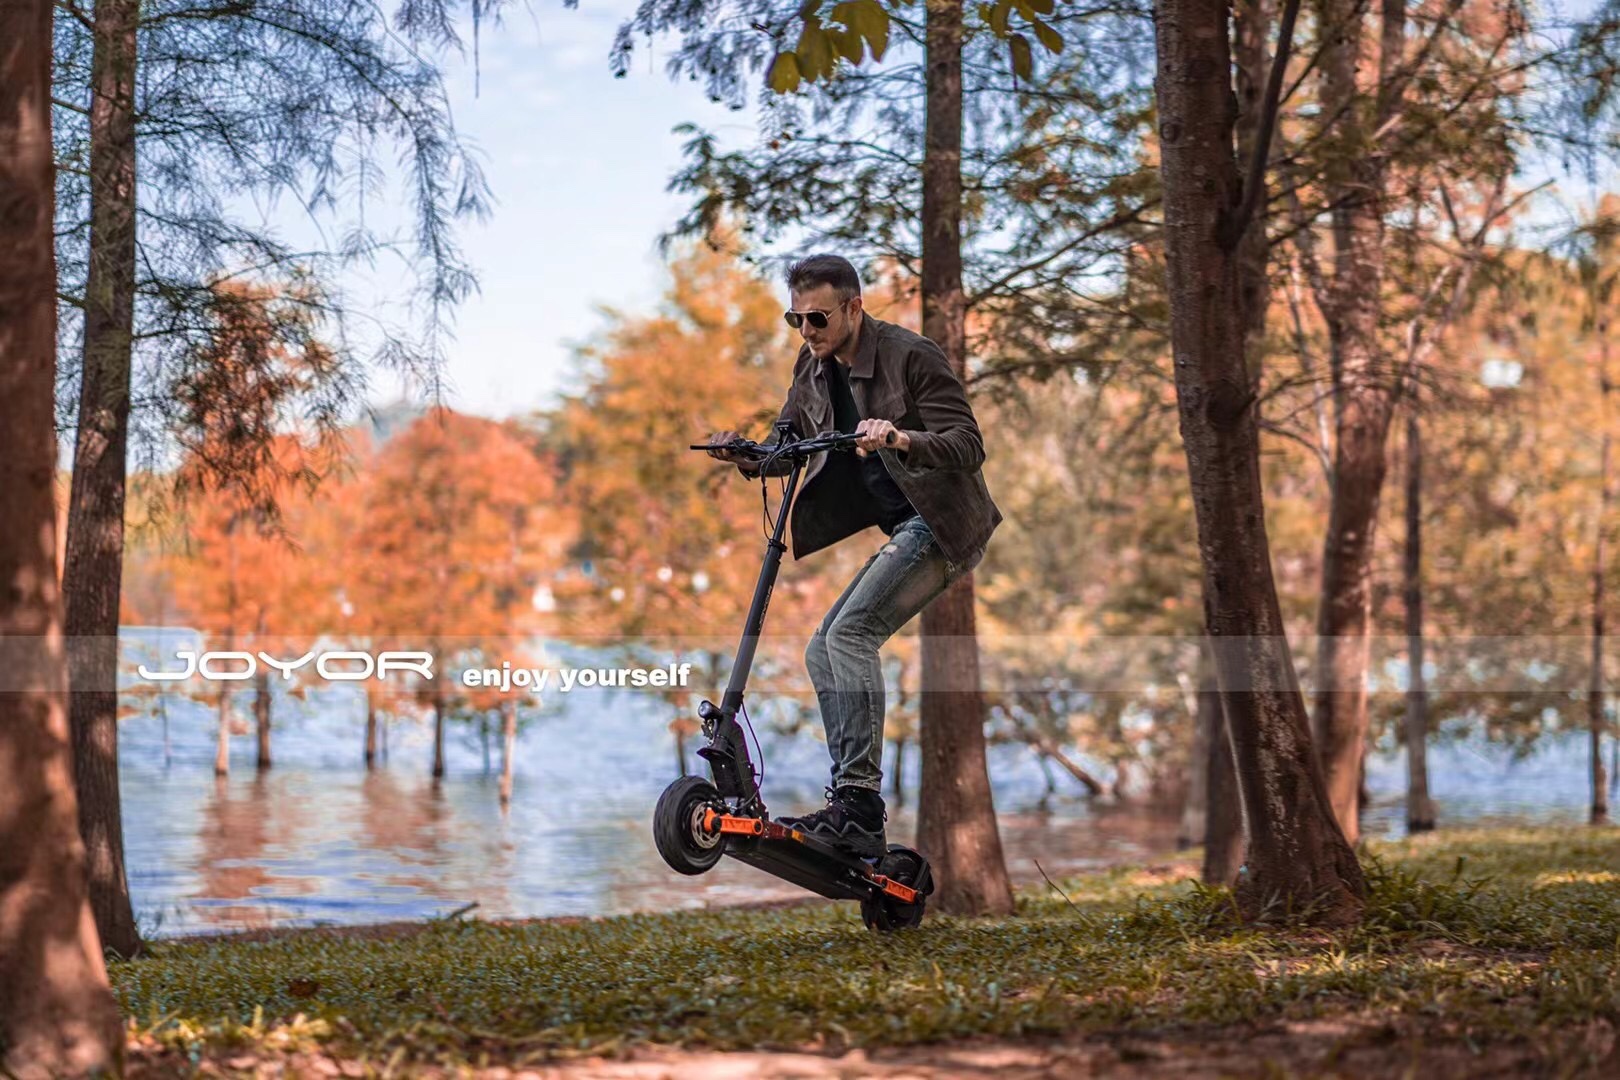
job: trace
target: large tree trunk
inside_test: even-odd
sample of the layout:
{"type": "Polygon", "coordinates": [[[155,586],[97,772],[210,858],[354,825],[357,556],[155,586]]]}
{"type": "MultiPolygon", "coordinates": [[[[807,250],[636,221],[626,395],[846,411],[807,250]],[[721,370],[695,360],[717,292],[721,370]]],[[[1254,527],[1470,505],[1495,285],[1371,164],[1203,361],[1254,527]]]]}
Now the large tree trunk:
{"type": "Polygon", "coordinates": [[[1414,397],[1408,401],[1406,432],[1406,541],[1403,562],[1403,589],[1408,649],[1408,691],[1406,700],[1405,733],[1408,766],[1407,827],[1410,833],[1434,830],[1435,808],[1429,794],[1426,755],[1428,734],[1427,695],[1424,671],[1423,593],[1421,551],[1422,529],[1422,450],[1420,417],[1414,397]]]}
{"type": "Polygon", "coordinates": [[[118,776],[117,685],[117,639],[122,565],[136,247],[136,158],[134,110],[138,0],[97,0],[94,11],[90,143],[88,271],[85,299],[81,381],[63,576],[72,693],[70,709],[80,826],[86,847],[91,901],[103,945],[125,957],[136,955],[141,943],[134,922],[125,871],[118,776]]]}
{"type": "Polygon", "coordinates": [[[1590,742],[1591,792],[1590,821],[1594,824],[1605,824],[1608,820],[1607,786],[1602,755],[1605,697],[1603,651],[1605,636],[1605,533],[1610,497],[1610,437],[1607,424],[1609,398],[1611,389],[1607,367],[1607,319],[1600,319],[1597,324],[1600,337],[1599,371],[1601,428],[1599,488],[1592,574],[1592,634],[1590,686],[1588,698],[1590,742]]]}
{"type": "MultiPolygon", "coordinates": [[[[1365,108],[1356,72],[1362,58],[1366,10],[1358,0],[1322,0],[1319,6],[1321,23],[1341,28],[1323,48],[1321,109],[1331,126],[1323,188],[1332,212],[1335,270],[1323,308],[1335,363],[1336,430],[1328,528],[1324,540],[1318,638],[1315,737],[1333,810],[1346,837],[1353,845],[1359,836],[1360,781],[1368,727],[1367,672],[1369,664],[1370,581],[1379,501],[1386,470],[1386,442],[1396,391],[1379,337],[1383,272],[1385,170],[1382,156],[1367,149],[1373,137],[1367,121],[1380,122],[1390,105],[1380,91],[1376,110],[1365,108]]],[[[1383,0],[1378,87],[1391,86],[1404,36],[1404,0],[1383,0]]]]}
{"type": "Polygon", "coordinates": [[[500,784],[500,802],[503,807],[509,805],[512,796],[517,728],[517,718],[516,703],[513,699],[502,700],[501,708],[503,744],[502,761],[502,774],[500,784]]]}
{"type": "Polygon", "coordinates": [[[85,850],[79,827],[70,731],[63,603],[58,576],[54,478],[57,446],[54,424],[56,273],[53,246],[54,197],[50,121],[51,3],[35,0],[0,5],[0,244],[0,1071],[27,1079],[115,1070],[120,1064],[121,1028],[107,978],[87,888],[85,850]]]}
{"type": "Polygon", "coordinates": [[[1217,239],[1223,215],[1241,202],[1234,152],[1230,43],[1226,0],[1158,0],[1157,11],[1157,82],[1173,364],[1182,436],[1189,467],[1203,573],[1205,612],[1249,832],[1248,872],[1237,885],[1238,903],[1251,918],[1272,910],[1308,910],[1319,923],[1336,924],[1359,919],[1367,889],[1354,853],[1334,820],[1313,753],[1302,695],[1295,679],[1271,569],[1264,515],[1254,397],[1246,371],[1236,255],[1217,239]]]}
{"type": "MultiPolygon", "coordinates": [[[[952,914],[1004,914],[1013,911],[1013,899],[999,835],[987,769],[972,573],[962,575],[922,612],[920,734],[921,772],[916,843],[930,860],[938,885],[937,909],[952,914]]],[[[923,333],[939,345],[960,376],[965,372],[965,295],[962,282],[961,241],[962,56],[963,8],[961,0],[926,0],[926,107],[923,179],[921,291],[923,333]]]]}
{"type": "MultiPolygon", "coordinates": [[[[1206,650],[1200,650],[1194,715],[1198,734],[1194,744],[1201,753],[1194,775],[1199,802],[1196,841],[1204,844],[1203,881],[1228,886],[1236,881],[1246,848],[1242,808],[1213,656],[1206,650]]],[[[1237,242],[1235,267],[1246,380],[1251,393],[1258,387],[1264,360],[1264,340],[1270,297],[1269,263],[1270,245],[1263,209],[1266,203],[1266,171],[1263,167],[1241,182],[1257,187],[1257,216],[1237,242]]],[[[1267,45],[1274,13],[1272,0],[1238,0],[1233,9],[1233,55],[1239,111],[1234,127],[1240,160],[1253,162],[1264,109],[1264,89],[1270,62],[1267,45]]]]}

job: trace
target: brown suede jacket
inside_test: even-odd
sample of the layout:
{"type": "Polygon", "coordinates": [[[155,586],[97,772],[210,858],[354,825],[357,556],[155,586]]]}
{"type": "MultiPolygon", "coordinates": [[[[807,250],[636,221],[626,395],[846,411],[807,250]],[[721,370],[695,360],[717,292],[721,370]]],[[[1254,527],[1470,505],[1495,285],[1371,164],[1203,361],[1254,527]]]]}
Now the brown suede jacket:
{"type": "MultiPolygon", "coordinates": [[[[900,326],[863,314],[858,350],[849,370],[852,393],[861,419],[887,419],[910,437],[910,449],[904,453],[888,449],[878,451],[892,478],[930,528],[947,559],[958,569],[970,569],[980,561],[990,536],[1003,518],[990,496],[980,468],[985,457],[982,439],[964,388],[936,343],[900,326]]],[[[868,501],[852,499],[829,484],[819,484],[827,454],[813,458],[790,515],[793,557],[802,558],[875,524],[868,501]]],[[[778,420],[789,422],[802,438],[834,431],[833,405],[822,365],[804,345],[796,361],[791,386],[778,420]]],[[[788,470],[784,462],[772,472],[788,470]]]]}

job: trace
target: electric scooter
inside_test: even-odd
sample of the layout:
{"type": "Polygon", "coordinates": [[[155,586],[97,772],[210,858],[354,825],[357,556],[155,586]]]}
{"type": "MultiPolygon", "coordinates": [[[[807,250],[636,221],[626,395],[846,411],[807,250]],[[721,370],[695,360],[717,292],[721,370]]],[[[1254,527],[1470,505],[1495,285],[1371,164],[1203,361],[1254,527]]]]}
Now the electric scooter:
{"type": "MultiPolygon", "coordinates": [[[[658,852],[673,871],[697,876],[713,868],[725,855],[828,898],[858,900],[865,925],[882,933],[919,925],[934,884],[927,858],[911,848],[891,843],[883,855],[867,859],[769,818],[739,715],[747,722],[744,691],[785,547],[783,540],[789,511],[804,469],[815,453],[853,451],[858,436],[834,433],[799,440],[786,422],[778,422],[773,445],[736,438],[723,446],[736,456],[759,464],[760,481],[767,489],[772,467],[780,461],[789,465],[779,510],[771,520],[766,550],[726,690],[719,707],[704,699],[697,710],[707,744],[696,752],[707,761],[713,781],[690,775],[674,781],[660,796],[653,817],[653,833],[658,852]]],[[[712,450],[712,445],[692,445],[693,450],[712,450]]]]}

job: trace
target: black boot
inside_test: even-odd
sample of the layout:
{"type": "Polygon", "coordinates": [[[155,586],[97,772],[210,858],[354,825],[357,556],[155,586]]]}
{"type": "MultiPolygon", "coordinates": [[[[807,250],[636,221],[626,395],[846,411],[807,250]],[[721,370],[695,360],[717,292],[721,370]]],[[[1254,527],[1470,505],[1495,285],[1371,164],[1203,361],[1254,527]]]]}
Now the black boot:
{"type": "Polygon", "coordinates": [[[887,848],[884,827],[886,816],[883,799],[878,792],[868,789],[847,786],[827,791],[827,805],[821,810],[799,817],[778,818],[781,823],[863,857],[877,857],[883,855],[887,848]]]}

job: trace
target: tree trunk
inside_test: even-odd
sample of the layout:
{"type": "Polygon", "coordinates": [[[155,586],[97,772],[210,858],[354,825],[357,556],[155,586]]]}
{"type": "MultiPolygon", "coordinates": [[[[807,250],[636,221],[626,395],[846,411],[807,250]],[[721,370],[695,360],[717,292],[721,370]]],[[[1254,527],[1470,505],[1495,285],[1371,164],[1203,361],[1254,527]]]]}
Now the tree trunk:
{"type": "Polygon", "coordinates": [[[903,773],[907,740],[903,737],[894,739],[895,751],[891,777],[891,800],[895,809],[901,809],[905,807],[906,797],[903,773]]]}
{"type": "MultiPolygon", "coordinates": [[[[1195,712],[1204,755],[1198,764],[1202,771],[1202,805],[1201,838],[1205,850],[1201,876],[1206,883],[1230,886],[1235,883],[1247,849],[1243,809],[1234,769],[1233,752],[1221,699],[1213,654],[1200,649],[1195,712]]],[[[1241,182],[1259,187],[1256,217],[1237,243],[1235,265],[1245,378],[1250,394],[1258,387],[1264,361],[1264,340],[1270,296],[1269,263],[1270,247],[1263,209],[1266,204],[1266,172],[1264,167],[1241,182]]],[[[1239,105],[1235,128],[1239,159],[1252,162],[1264,109],[1264,89],[1271,61],[1267,50],[1275,8],[1271,0],[1241,0],[1234,4],[1234,66],[1239,105]]]]}
{"type": "Polygon", "coordinates": [[[1245,363],[1236,256],[1217,240],[1222,215],[1241,202],[1234,152],[1230,41],[1225,0],[1159,0],[1157,7],[1157,82],[1173,364],[1181,431],[1189,469],[1202,567],[1205,611],[1249,834],[1248,872],[1237,885],[1238,902],[1250,918],[1277,910],[1308,911],[1318,923],[1354,922],[1363,911],[1366,886],[1354,853],[1333,818],[1312,748],[1304,705],[1293,671],[1269,559],[1259,464],[1258,427],[1245,363]]]}
{"type": "MultiPolygon", "coordinates": [[[[1184,801],[1176,842],[1177,850],[1184,850],[1200,844],[1207,834],[1208,786],[1211,753],[1215,752],[1215,744],[1211,740],[1211,732],[1203,714],[1203,694],[1194,692],[1191,713],[1193,736],[1188,762],[1184,801]]],[[[1200,662],[1200,677],[1208,665],[1200,662]]],[[[1185,681],[1184,673],[1177,677],[1185,681]]]]}
{"type": "MultiPolygon", "coordinates": [[[[1235,0],[1233,59],[1240,110],[1235,125],[1239,160],[1252,162],[1264,108],[1264,89],[1270,61],[1268,45],[1274,13],[1274,0],[1235,0]]],[[[1271,292],[1269,270],[1270,242],[1265,220],[1266,192],[1266,171],[1262,168],[1257,175],[1242,178],[1243,184],[1259,186],[1256,216],[1238,243],[1236,268],[1246,372],[1251,389],[1259,386],[1264,358],[1264,343],[1271,292]]]]}
{"type": "Polygon", "coordinates": [[[217,707],[217,725],[216,756],[214,771],[215,777],[226,777],[229,773],[230,701],[229,683],[221,682],[219,686],[219,693],[217,707]]]}
{"type": "Polygon", "coordinates": [[[1592,824],[1605,824],[1608,820],[1607,786],[1602,755],[1605,695],[1603,650],[1605,633],[1605,591],[1604,586],[1606,521],[1610,496],[1610,437],[1607,425],[1608,406],[1611,388],[1607,367],[1607,320],[1598,321],[1600,340],[1599,375],[1601,428],[1599,489],[1592,575],[1592,636],[1590,685],[1588,699],[1590,742],[1591,791],[1590,820],[1592,824]]]}
{"type": "MultiPolygon", "coordinates": [[[[1369,663],[1370,580],[1379,502],[1386,469],[1386,444],[1396,390],[1379,337],[1384,259],[1383,207],[1386,179],[1382,155],[1366,150],[1372,139],[1366,120],[1380,120],[1387,103],[1380,92],[1378,116],[1357,100],[1366,93],[1357,83],[1366,10],[1358,0],[1324,0],[1320,8],[1325,22],[1343,29],[1331,37],[1322,54],[1322,113],[1332,124],[1323,191],[1332,210],[1335,268],[1323,310],[1334,357],[1336,416],[1334,459],[1328,526],[1324,540],[1318,638],[1315,737],[1332,808],[1347,840],[1354,845],[1359,835],[1360,779],[1368,728],[1367,674],[1369,663]]],[[[1378,86],[1390,85],[1404,33],[1404,0],[1384,0],[1378,86]]]]}
{"type": "Polygon", "coordinates": [[[54,478],[57,446],[54,424],[56,276],[53,229],[54,198],[50,120],[52,3],[37,0],[0,5],[0,187],[6,207],[0,214],[0,583],[0,667],[7,679],[0,696],[0,1071],[27,1079],[121,1070],[121,1025],[108,984],[86,880],[86,853],[79,826],[69,715],[69,673],[63,648],[64,612],[58,577],[54,478]]]}
{"type": "MultiPolygon", "coordinates": [[[[233,538],[239,519],[233,515],[227,522],[224,532],[227,546],[226,609],[227,607],[224,651],[230,651],[234,648],[237,605],[236,574],[237,568],[237,550],[233,538]]],[[[231,716],[231,682],[221,680],[219,684],[218,731],[214,773],[216,777],[226,777],[229,772],[229,747],[231,716]]]]}
{"type": "Polygon", "coordinates": [[[444,735],[445,723],[445,702],[436,684],[433,693],[434,738],[432,776],[435,781],[441,780],[445,773],[444,735]]]}
{"type": "Polygon", "coordinates": [[[1203,879],[1206,883],[1230,886],[1236,882],[1245,854],[1245,830],[1241,797],[1234,769],[1232,748],[1223,712],[1214,663],[1206,663],[1199,679],[1199,724],[1205,731],[1210,751],[1205,762],[1207,770],[1205,789],[1208,801],[1205,815],[1203,879]]]}
{"type": "Polygon", "coordinates": [[[510,804],[512,794],[517,730],[517,714],[515,700],[507,699],[502,702],[501,706],[503,741],[502,764],[502,775],[500,785],[500,803],[504,807],[510,804]]]}
{"type": "Polygon", "coordinates": [[[267,672],[261,671],[255,674],[253,709],[257,742],[256,769],[261,772],[268,771],[272,766],[271,739],[271,708],[269,678],[267,672]]]}
{"type": "Polygon", "coordinates": [[[1405,735],[1408,768],[1407,827],[1409,833],[1429,831],[1435,828],[1435,808],[1429,794],[1426,755],[1428,732],[1427,695],[1424,671],[1424,646],[1421,544],[1422,536],[1422,451],[1420,418],[1414,396],[1409,400],[1406,423],[1406,541],[1403,563],[1403,589],[1408,649],[1409,686],[1406,700],[1405,735]]]}
{"type": "Polygon", "coordinates": [[[365,686],[366,713],[364,755],[364,763],[367,771],[373,771],[376,765],[378,746],[378,724],[375,700],[375,690],[372,684],[368,681],[365,686]]]}
{"type": "Polygon", "coordinates": [[[1610,768],[1608,778],[1611,796],[1620,785],[1620,739],[1611,739],[1610,750],[1610,768]]]}
{"type": "MultiPolygon", "coordinates": [[[[231,682],[221,680],[218,684],[217,729],[216,758],[213,773],[217,777],[229,776],[229,761],[231,713],[231,682]]],[[[234,632],[228,628],[225,637],[225,651],[231,650],[234,644],[234,632]]]]}
{"type": "MultiPolygon", "coordinates": [[[[987,769],[972,573],[962,575],[921,613],[920,786],[916,843],[930,860],[938,887],[937,908],[944,913],[974,915],[1011,913],[1013,900],[997,825],[987,769]]],[[[938,344],[960,377],[965,373],[965,295],[962,283],[961,240],[962,57],[963,7],[961,0],[926,0],[926,108],[923,177],[921,298],[923,334],[938,344]]]]}
{"type": "Polygon", "coordinates": [[[72,693],[70,706],[80,827],[86,846],[91,901],[103,945],[126,958],[140,951],[125,872],[118,775],[117,686],[117,638],[123,552],[135,267],[136,154],[134,124],[138,0],[99,0],[94,9],[89,166],[90,223],[80,391],[63,575],[72,693]]]}
{"type": "MultiPolygon", "coordinates": [[[[271,741],[271,691],[268,671],[261,667],[255,674],[254,683],[255,694],[253,708],[255,718],[257,741],[257,770],[261,772],[268,771],[272,766],[271,741]]],[[[264,623],[261,615],[258,626],[259,636],[263,637],[264,623]]]]}
{"type": "Polygon", "coordinates": [[[1086,789],[1088,796],[1095,797],[1104,793],[1104,784],[1061,751],[1058,745],[1046,736],[1035,725],[1014,719],[1014,730],[1019,738],[1032,748],[1043,762],[1049,760],[1058,764],[1086,789]]]}

